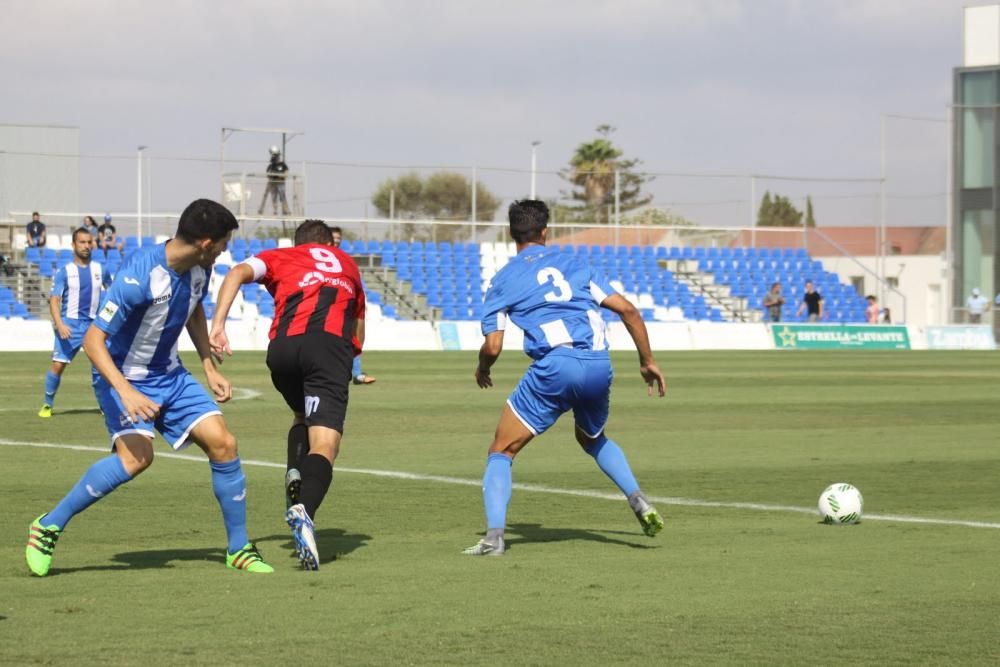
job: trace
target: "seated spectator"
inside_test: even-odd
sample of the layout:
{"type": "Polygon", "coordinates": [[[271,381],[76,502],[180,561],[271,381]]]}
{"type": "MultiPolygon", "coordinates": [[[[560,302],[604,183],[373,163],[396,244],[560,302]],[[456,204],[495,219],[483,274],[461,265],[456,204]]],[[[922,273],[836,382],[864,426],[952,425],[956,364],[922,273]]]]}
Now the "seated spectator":
{"type": "Polygon", "coordinates": [[[115,226],[112,223],[112,216],[106,213],[104,217],[104,223],[98,229],[98,246],[106,254],[108,250],[115,249],[122,251],[124,247],[124,242],[117,239],[115,226]]]}
{"type": "Polygon", "coordinates": [[[869,324],[879,324],[881,317],[881,312],[877,303],[877,298],[873,295],[866,296],[866,299],[868,304],[865,311],[866,321],[869,324]]]}
{"type": "Polygon", "coordinates": [[[83,224],[81,228],[87,230],[91,235],[95,242],[98,237],[98,231],[99,227],[93,217],[89,215],[85,216],[83,224]]]}
{"type": "Polygon", "coordinates": [[[27,243],[28,247],[44,248],[46,244],[46,227],[44,223],[40,221],[40,216],[38,212],[32,212],[32,221],[28,223],[26,227],[27,239],[27,243]]]}

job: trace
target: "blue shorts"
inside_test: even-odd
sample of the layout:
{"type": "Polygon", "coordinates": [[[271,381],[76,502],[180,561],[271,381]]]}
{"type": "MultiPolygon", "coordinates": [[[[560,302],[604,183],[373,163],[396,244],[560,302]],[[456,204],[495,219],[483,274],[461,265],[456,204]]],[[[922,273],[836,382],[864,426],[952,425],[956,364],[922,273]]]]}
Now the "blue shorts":
{"type": "Polygon", "coordinates": [[[573,409],[575,423],[588,437],[595,438],[602,433],[608,419],[610,390],[613,373],[610,359],[606,352],[590,353],[574,350],[556,348],[531,365],[507,401],[514,414],[533,434],[538,435],[552,426],[563,413],[573,409]]]}
{"type": "Polygon", "coordinates": [[[221,413],[216,403],[186,369],[181,367],[165,375],[159,375],[141,380],[129,380],[133,387],[160,406],[159,414],[153,422],[145,421],[133,422],[125,410],[118,394],[102,376],[98,375],[94,383],[94,389],[110,435],[112,446],[119,436],[136,433],[153,438],[155,428],[176,451],[189,445],[189,434],[196,425],[207,417],[221,413]]]}
{"type": "Polygon", "coordinates": [[[62,321],[70,330],[72,335],[67,339],[62,339],[56,331],[52,360],[68,364],[72,361],[81,348],[84,336],[91,323],[91,320],[78,320],[66,319],[62,321]]]}

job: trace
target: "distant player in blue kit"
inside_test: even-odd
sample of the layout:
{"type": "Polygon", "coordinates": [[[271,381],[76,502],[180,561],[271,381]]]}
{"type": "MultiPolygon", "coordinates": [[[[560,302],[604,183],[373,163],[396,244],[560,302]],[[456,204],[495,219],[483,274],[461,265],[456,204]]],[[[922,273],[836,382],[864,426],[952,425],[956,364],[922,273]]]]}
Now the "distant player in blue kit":
{"type": "Polygon", "coordinates": [[[194,442],[208,455],[213,489],[221,508],[228,541],[226,567],[264,573],[273,571],[248,538],[246,523],[246,483],[237,451],[236,439],[227,428],[216,403],[181,364],[177,354],[178,339],[186,327],[201,360],[209,387],[221,403],[231,399],[232,385],[218,371],[209,349],[207,324],[202,302],[207,293],[211,266],[225,249],[238,220],[223,206],[208,200],[196,200],[182,212],[174,240],[139,250],[119,272],[101,302],[96,319],[86,333],[83,346],[100,377],[95,380],[95,391],[106,421],[113,453],[93,464],[54,509],[38,517],[30,526],[25,558],[32,573],[44,577],[49,571],[56,542],[76,515],[152,465],[154,429],[177,451],[194,442]]]}
{"type": "Polygon", "coordinates": [[[55,341],[50,370],[46,373],[44,403],[37,415],[42,418],[51,418],[55,398],[66,366],[72,362],[81,347],[85,333],[96,315],[100,300],[102,287],[110,283],[110,275],[100,263],[90,260],[94,246],[92,234],[86,228],[79,228],[73,234],[72,239],[74,258],[56,272],[49,299],[49,306],[55,334],[55,341]]]}
{"type": "Polygon", "coordinates": [[[489,371],[501,353],[505,326],[510,320],[524,331],[524,350],[534,361],[505,404],[489,451],[483,481],[483,494],[487,524],[486,537],[462,553],[475,556],[504,554],[506,513],[512,491],[512,460],[527,443],[553,425],[562,414],[573,409],[577,442],[624,494],[646,535],[653,537],[664,527],[662,518],[640,490],[621,448],[605,435],[612,371],[600,306],[619,314],[639,353],[639,370],[651,396],[655,385],[659,396],[665,396],[665,381],[652,356],[646,328],[637,309],[610,286],[605,278],[576,256],[545,247],[549,214],[547,206],[541,201],[525,200],[513,203],[509,210],[510,232],[517,246],[517,255],[495,275],[485,297],[482,331],[485,337],[474,376],[481,389],[493,386],[489,371]]]}

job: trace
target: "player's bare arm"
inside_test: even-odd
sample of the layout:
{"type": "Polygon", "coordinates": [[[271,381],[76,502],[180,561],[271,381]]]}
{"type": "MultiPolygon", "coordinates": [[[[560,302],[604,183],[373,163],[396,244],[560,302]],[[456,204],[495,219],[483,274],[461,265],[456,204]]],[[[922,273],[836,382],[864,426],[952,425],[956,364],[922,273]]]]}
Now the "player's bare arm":
{"type": "Polygon", "coordinates": [[[650,346],[647,329],[637,308],[620,294],[611,294],[600,305],[618,314],[637,348],[640,366],[640,373],[647,386],[647,395],[652,396],[655,383],[659,397],[664,396],[666,390],[665,379],[657,366],[650,346]]]}
{"type": "Polygon", "coordinates": [[[231,383],[218,371],[209,342],[206,317],[203,306],[200,302],[193,311],[186,324],[186,328],[189,334],[201,361],[209,387],[219,402],[225,402],[231,399],[232,395],[231,383]]]}
{"type": "Polygon", "coordinates": [[[61,339],[65,340],[69,339],[71,335],[71,331],[63,321],[60,315],[62,299],[58,296],[51,296],[49,299],[49,308],[54,328],[57,334],[61,339]]]}
{"type": "Polygon", "coordinates": [[[500,355],[503,346],[504,330],[492,332],[487,335],[481,348],[479,354],[479,361],[475,373],[475,378],[478,386],[482,388],[488,388],[493,386],[492,380],[490,374],[490,370],[500,355]]]}
{"type": "Polygon", "coordinates": [[[219,290],[215,312],[212,322],[211,331],[208,336],[208,342],[212,352],[221,362],[223,354],[232,356],[232,352],[225,328],[225,323],[236,296],[241,286],[254,281],[253,269],[246,264],[237,264],[231,268],[219,290]]]}
{"type": "Polygon", "coordinates": [[[106,346],[107,334],[96,326],[91,325],[86,332],[82,346],[94,367],[101,375],[117,392],[130,418],[134,421],[152,421],[157,415],[161,407],[133,387],[115,365],[106,346]]]}

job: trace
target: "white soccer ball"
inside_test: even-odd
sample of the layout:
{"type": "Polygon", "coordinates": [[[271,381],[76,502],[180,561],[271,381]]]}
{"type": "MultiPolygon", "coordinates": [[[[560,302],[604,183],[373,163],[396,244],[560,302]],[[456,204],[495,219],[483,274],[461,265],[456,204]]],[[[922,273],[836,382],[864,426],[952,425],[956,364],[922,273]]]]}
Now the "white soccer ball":
{"type": "Polygon", "coordinates": [[[855,524],[860,521],[863,513],[863,498],[859,490],[849,483],[835,483],[826,488],[819,497],[818,508],[824,523],[829,524],[855,524]]]}

